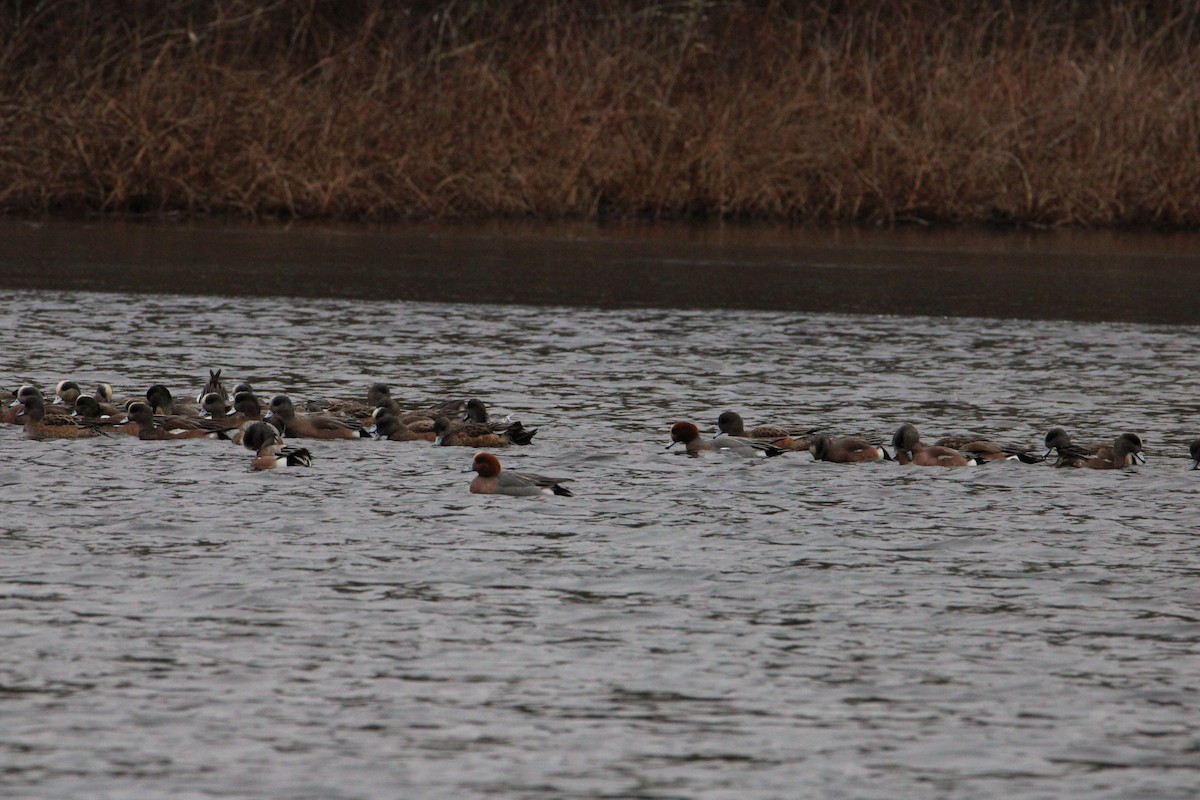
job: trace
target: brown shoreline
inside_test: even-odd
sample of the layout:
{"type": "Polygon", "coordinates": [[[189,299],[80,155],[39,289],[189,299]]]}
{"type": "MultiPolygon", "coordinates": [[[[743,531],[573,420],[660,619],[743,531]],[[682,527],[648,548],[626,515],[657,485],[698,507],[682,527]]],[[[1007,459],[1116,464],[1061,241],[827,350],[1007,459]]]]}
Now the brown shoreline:
{"type": "Polygon", "coordinates": [[[714,220],[821,225],[969,225],[1186,229],[1200,228],[1200,8],[1183,1],[1163,4],[983,3],[895,0],[863,7],[807,2],[590,2],[330,2],[261,4],[237,0],[201,4],[169,0],[146,4],[6,4],[0,11],[0,143],[0,212],[10,216],[289,219],[356,221],[455,220],[714,220]]]}

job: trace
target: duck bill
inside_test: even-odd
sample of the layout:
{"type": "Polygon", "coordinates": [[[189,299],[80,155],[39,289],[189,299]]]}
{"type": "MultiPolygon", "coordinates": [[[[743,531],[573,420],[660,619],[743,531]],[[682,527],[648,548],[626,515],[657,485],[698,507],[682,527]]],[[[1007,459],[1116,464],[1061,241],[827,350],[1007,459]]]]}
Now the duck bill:
{"type": "Polygon", "coordinates": [[[1134,464],[1140,464],[1144,465],[1146,463],[1146,459],[1144,455],[1140,452],[1136,452],[1132,454],[1132,459],[1134,464]]]}
{"type": "Polygon", "coordinates": [[[1050,455],[1053,451],[1053,447],[1047,447],[1041,457],[1045,461],[1050,455]]]}

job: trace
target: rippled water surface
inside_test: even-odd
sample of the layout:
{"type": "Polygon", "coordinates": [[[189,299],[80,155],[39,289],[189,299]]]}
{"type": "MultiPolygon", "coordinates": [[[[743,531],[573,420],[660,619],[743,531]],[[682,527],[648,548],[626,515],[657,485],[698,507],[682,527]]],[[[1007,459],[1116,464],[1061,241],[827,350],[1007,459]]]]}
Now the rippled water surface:
{"type": "Polygon", "coordinates": [[[500,453],[506,465],[570,477],[576,498],[505,498],[468,494],[470,450],[391,442],[312,442],[313,468],[286,473],[250,473],[248,451],[217,441],[153,443],[115,437],[71,442],[30,442],[16,426],[0,430],[0,631],[0,794],[5,797],[576,798],[1195,798],[1200,782],[1200,551],[1195,510],[1200,473],[1188,471],[1187,442],[1200,435],[1198,327],[715,310],[569,308],[347,300],[16,291],[0,298],[4,382],[109,381],[124,395],[161,380],[183,395],[197,391],[208,368],[296,398],[358,396],[376,379],[410,403],[474,396],[540,430],[533,446],[500,453]],[[887,438],[902,421],[916,422],[928,439],[968,430],[1032,447],[1055,424],[1088,441],[1134,430],[1146,440],[1147,466],[1115,473],[1007,463],[950,471],[822,464],[796,452],[760,463],[722,457],[689,459],[664,450],[670,422],[689,418],[709,430],[722,410],[737,409],[751,422],[794,421],[887,438]]]}

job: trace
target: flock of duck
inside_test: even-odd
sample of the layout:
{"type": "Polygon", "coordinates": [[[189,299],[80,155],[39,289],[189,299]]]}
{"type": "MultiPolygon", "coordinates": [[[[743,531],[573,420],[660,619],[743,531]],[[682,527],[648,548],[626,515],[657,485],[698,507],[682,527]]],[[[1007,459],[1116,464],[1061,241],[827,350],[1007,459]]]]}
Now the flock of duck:
{"type": "MultiPolygon", "coordinates": [[[[450,400],[422,409],[404,409],[392,398],[387,384],[373,382],[363,400],[308,401],[299,409],[286,394],[261,399],[246,382],[227,392],[219,370],[210,370],[208,382],[193,401],[176,399],[165,385],[155,383],[143,395],[118,403],[109,384],[99,384],[93,394],[85,393],[75,380],[59,381],[50,403],[38,386],[24,385],[10,394],[10,401],[0,412],[0,422],[23,426],[29,438],[80,438],[105,435],[132,435],[144,440],[170,440],[209,437],[231,440],[253,452],[252,469],[273,469],[312,465],[312,453],[295,439],[384,439],[396,441],[427,441],[437,445],[490,449],[530,444],[538,431],[510,418],[493,420],[481,400],[450,400]]],[[[1140,436],[1123,432],[1110,443],[1080,446],[1060,427],[1047,432],[1042,455],[972,436],[946,437],[931,445],[923,444],[916,426],[904,423],[893,436],[890,453],[883,444],[856,436],[832,436],[819,430],[767,425],[746,429],[741,415],[729,410],[718,417],[718,435],[706,438],[692,421],[672,424],[668,449],[680,443],[691,457],[706,452],[726,452],[749,457],[774,457],[790,451],[807,451],[818,461],[850,463],[886,460],[914,466],[967,467],[999,460],[1018,460],[1025,463],[1045,462],[1054,454],[1056,467],[1120,469],[1145,461],[1140,436]]],[[[473,456],[471,492],[487,494],[529,495],[550,494],[571,496],[562,479],[503,469],[495,454],[480,451],[473,456]]],[[[1200,468],[1200,442],[1190,443],[1192,469],[1200,468]]]]}

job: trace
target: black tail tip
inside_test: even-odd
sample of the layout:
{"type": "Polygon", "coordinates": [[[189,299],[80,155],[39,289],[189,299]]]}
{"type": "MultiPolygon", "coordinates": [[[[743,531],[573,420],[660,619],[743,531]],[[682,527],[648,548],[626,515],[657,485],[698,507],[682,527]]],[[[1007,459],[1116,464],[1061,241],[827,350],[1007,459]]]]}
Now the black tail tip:
{"type": "Polygon", "coordinates": [[[552,488],[553,493],[560,496],[573,497],[574,495],[570,490],[560,485],[555,484],[552,488]]]}

